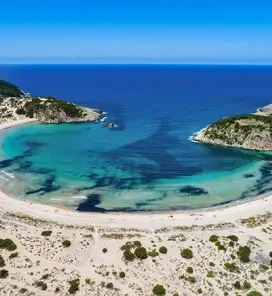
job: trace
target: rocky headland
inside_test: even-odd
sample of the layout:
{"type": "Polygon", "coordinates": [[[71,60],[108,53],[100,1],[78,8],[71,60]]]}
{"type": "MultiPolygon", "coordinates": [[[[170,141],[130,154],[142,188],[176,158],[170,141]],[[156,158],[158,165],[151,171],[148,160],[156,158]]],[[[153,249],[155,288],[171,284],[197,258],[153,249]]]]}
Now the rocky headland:
{"type": "Polygon", "coordinates": [[[2,123],[9,122],[37,120],[37,121],[50,124],[63,123],[90,122],[94,122],[101,119],[104,116],[100,110],[87,108],[51,97],[33,97],[27,94],[14,85],[1,79],[0,82],[0,122],[2,123]]]}
{"type": "Polygon", "coordinates": [[[193,140],[202,143],[223,146],[240,148],[254,150],[262,150],[267,151],[272,150],[272,105],[269,105],[259,109],[258,112],[254,114],[244,114],[223,118],[201,130],[193,135],[193,140]]]}

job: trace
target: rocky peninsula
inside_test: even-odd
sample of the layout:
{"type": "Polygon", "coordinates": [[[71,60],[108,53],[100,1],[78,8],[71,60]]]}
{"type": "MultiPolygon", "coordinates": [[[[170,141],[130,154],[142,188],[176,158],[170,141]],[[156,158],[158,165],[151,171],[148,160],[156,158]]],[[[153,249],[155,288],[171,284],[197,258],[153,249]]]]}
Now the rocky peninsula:
{"type": "Polygon", "coordinates": [[[202,143],[223,146],[240,148],[252,150],[268,151],[272,150],[272,105],[269,105],[259,109],[258,112],[254,114],[244,114],[223,118],[201,130],[193,135],[193,140],[202,143]]]}
{"type": "Polygon", "coordinates": [[[0,80],[0,119],[1,123],[10,122],[19,122],[36,120],[43,123],[53,124],[64,123],[93,122],[99,120],[104,116],[100,110],[87,108],[51,97],[32,97],[24,92],[16,86],[3,80],[0,80]]]}

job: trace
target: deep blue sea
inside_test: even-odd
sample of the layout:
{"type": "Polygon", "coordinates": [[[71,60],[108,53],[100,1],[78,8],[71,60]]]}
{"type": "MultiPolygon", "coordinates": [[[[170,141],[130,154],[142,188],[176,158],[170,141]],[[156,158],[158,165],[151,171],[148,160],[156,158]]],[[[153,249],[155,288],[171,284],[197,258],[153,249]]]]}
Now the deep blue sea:
{"type": "Polygon", "coordinates": [[[210,146],[191,142],[190,137],[195,132],[222,117],[242,113],[255,112],[256,108],[272,103],[272,67],[250,66],[198,66],[136,65],[1,65],[0,70],[0,78],[10,81],[32,95],[52,96],[88,107],[98,108],[106,112],[107,120],[118,125],[115,129],[105,128],[99,123],[54,125],[32,124],[7,129],[1,133],[0,185],[3,190],[15,196],[50,204],[59,204],[82,211],[142,211],[165,210],[187,210],[218,205],[247,198],[270,191],[272,187],[272,155],[266,153],[210,146]]]}

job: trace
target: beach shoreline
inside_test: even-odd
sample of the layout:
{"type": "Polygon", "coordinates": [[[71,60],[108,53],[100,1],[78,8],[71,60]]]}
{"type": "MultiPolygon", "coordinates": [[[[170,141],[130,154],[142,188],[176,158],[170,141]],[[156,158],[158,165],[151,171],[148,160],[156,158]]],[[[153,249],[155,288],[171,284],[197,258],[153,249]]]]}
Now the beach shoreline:
{"type": "MultiPolygon", "coordinates": [[[[76,295],[80,296],[93,295],[139,296],[144,295],[153,295],[152,291],[156,284],[164,285],[168,295],[196,295],[196,291],[204,291],[204,295],[222,296],[225,291],[233,291],[233,272],[229,272],[225,267],[226,262],[232,259],[242,245],[250,246],[252,253],[250,267],[255,270],[269,265],[267,257],[271,250],[272,232],[272,194],[268,193],[264,195],[213,207],[187,211],[139,212],[108,212],[104,213],[88,212],[80,212],[60,205],[44,204],[34,201],[14,197],[4,193],[4,188],[0,188],[0,235],[2,239],[8,239],[15,243],[16,253],[5,250],[0,251],[6,267],[0,271],[9,275],[0,282],[0,292],[6,295],[45,295],[70,295],[71,283],[78,283],[76,295]],[[135,247],[131,251],[134,257],[133,261],[128,261],[122,248],[133,244],[143,246],[148,255],[143,259],[135,258],[135,247]],[[182,256],[182,250],[192,250],[193,258],[187,259],[182,256]],[[209,239],[214,236],[218,236],[221,249],[209,239]],[[230,241],[230,237],[237,238],[238,242],[230,241]],[[194,272],[188,277],[189,268],[194,272]],[[262,262],[257,258],[265,258],[262,262]],[[212,278],[207,276],[212,273],[212,278]]],[[[248,266],[235,258],[235,263],[240,272],[235,275],[235,280],[240,280],[242,284],[248,278],[253,290],[259,290],[263,296],[270,295],[272,291],[269,285],[259,285],[260,280],[269,283],[270,273],[261,272],[259,278],[252,279],[248,266]]],[[[0,124],[0,131],[17,125],[36,122],[33,120],[0,124]]]]}
{"type": "MultiPolygon", "coordinates": [[[[227,204],[198,209],[186,210],[177,210],[153,211],[143,212],[139,211],[131,212],[127,212],[123,211],[99,213],[95,212],[81,212],[71,208],[58,204],[47,204],[25,199],[21,199],[6,193],[5,192],[4,188],[0,188],[0,199],[5,202],[0,205],[1,210],[5,212],[5,207],[10,210],[16,212],[21,212],[26,214],[38,216],[45,213],[60,213],[68,218],[75,217],[88,220],[90,218],[99,218],[99,222],[102,219],[110,220],[114,218],[122,216],[126,220],[133,217],[137,219],[147,217],[153,217],[153,220],[158,220],[173,216],[177,220],[183,220],[184,217],[207,214],[207,216],[216,216],[222,212],[222,211],[231,213],[231,209],[239,208],[239,213],[241,208],[248,208],[250,204],[250,216],[259,214],[264,210],[262,206],[265,202],[272,206],[272,193],[267,193],[259,196],[248,198],[244,200],[231,201],[227,204]],[[8,204],[12,204],[12,209],[9,208],[8,204]],[[30,206],[28,209],[27,205],[30,206]]],[[[34,119],[23,119],[25,120],[11,121],[0,124],[0,131],[16,126],[25,124],[39,122],[34,119]]],[[[56,218],[56,215],[48,216],[48,219],[52,219],[56,218]]]]}

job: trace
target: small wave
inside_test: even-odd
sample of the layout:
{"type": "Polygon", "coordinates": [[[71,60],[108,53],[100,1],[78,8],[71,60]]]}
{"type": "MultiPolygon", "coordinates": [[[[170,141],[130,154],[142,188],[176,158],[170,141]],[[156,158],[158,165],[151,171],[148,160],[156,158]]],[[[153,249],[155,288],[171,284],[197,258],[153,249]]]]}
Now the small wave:
{"type": "Polygon", "coordinates": [[[74,197],[70,197],[73,199],[87,199],[87,196],[72,196],[74,197]]]}
{"type": "Polygon", "coordinates": [[[188,139],[189,141],[194,143],[198,143],[198,141],[194,140],[194,135],[196,134],[194,134],[188,137],[188,139]]]}
{"type": "Polygon", "coordinates": [[[8,181],[10,180],[2,176],[0,176],[0,178],[4,180],[8,181]]]}
{"type": "Polygon", "coordinates": [[[102,117],[104,118],[100,119],[101,122],[103,122],[108,118],[106,117],[102,117]]]}
{"type": "Polygon", "coordinates": [[[4,170],[0,171],[3,173],[7,176],[11,178],[15,179],[15,176],[12,174],[4,171],[4,170]]]}
{"type": "Polygon", "coordinates": [[[108,114],[108,112],[102,112],[103,116],[104,115],[108,114]]]}

